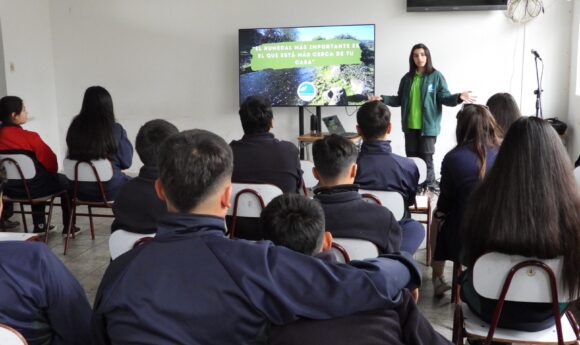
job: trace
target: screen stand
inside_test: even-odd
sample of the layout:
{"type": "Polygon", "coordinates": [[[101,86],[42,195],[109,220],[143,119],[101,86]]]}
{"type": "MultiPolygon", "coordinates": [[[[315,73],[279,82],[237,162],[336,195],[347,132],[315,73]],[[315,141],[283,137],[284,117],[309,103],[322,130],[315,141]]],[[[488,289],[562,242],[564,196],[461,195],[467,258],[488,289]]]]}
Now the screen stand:
{"type": "MultiPolygon", "coordinates": [[[[305,135],[304,134],[304,108],[305,107],[301,106],[299,108],[299,136],[305,135]]],[[[302,144],[300,144],[300,159],[303,160],[304,160],[304,148],[302,144]]]]}

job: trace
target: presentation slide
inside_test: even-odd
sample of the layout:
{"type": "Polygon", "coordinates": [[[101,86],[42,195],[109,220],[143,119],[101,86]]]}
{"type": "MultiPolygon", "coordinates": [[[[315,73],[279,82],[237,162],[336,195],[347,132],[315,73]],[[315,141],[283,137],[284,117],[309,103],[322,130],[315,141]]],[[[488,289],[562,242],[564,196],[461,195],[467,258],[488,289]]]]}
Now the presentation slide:
{"type": "Polygon", "coordinates": [[[334,106],[357,105],[366,101],[368,95],[374,94],[375,58],[375,25],[346,25],[344,26],[330,26],[287,28],[243,29],[239,30],[240,82],[240,102],[250,95],[260,95],[270,98],[274,106],[334,106]]]}

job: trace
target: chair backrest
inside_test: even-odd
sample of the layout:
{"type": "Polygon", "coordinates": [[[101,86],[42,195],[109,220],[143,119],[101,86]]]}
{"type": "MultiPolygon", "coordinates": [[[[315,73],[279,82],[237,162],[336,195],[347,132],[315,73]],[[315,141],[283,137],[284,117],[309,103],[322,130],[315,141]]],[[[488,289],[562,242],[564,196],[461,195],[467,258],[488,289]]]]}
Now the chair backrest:
{"type": "Polygon", "coordinates": [[[33,233],[11,232],[0,232],[0,241],[34,241],[41,240],[38,234],[33,233]]]}
{"type": "Polygon", "coordinates": [[[370,258],[374,258],[378,257],[379,253],[377,246],[373,243],[369,241],[360,239],[346,238],[337,238],[333,238],[333,243],[336,243],[343,247],[346,251],[350,260],[362,260],[370,258]]]}
{"type": "Polygon", "coordinates": [[[574,172],[574,175],[578,186],[580,187],[580,166],[578,167],[576,167],[573,172],[574,172]]]}
{"type": "Polygon", "coordinates": [[[228,215],[233,215],[236,210],[236,216],[241,217],[259,218],[262,210],[269,202],[277,196],[283,194],[282,190],[277,186],[269,184],[258,184],[232,183],[231,207],[228,210],[228,215]]]}
{"type": "Polygon", "coordinates": [[[476,262],[473,269],[473,282],[476,292],[480,295],[486,298],[498,300],[510,271],[520,264],[524,266],[514,274],[508,291],[505,300],[519,302],[552,303],[549,272],[537,266],[525,265],[527,263],[544,263],[555,276],[558,292],[558,302],[566,302],[569,300],[568,293],[564,287],[560,284],[563,260],[561,257],[543,260],[514,255],[509,255],[493,252],[482,255],[476,262]]]}
{"type": "Polygon", "coordinates": [[[68,159],[64,160],[63,168],[64,166],[64,173],[69,180],[74,181],[75,179],[75,169],[78,164],[78,171],[77,180],[80,182],[98,182],[96,181],[105,182],[111,180],[113,176],[113,171],[111,162],[107,159],[92,160],[89,162],[85,162],[68,159]]]}
{"type": "Polygon", "coordinates": [[[306,188],[311,189],[317,185],[318,184],[318,180],[314,177],[312,170],[314,166],[314,163],[310,161],[302,160],[300,162],[301,169],[303,170],[303,180],[306,188]]]}
{"type": "Polygon", "coordinates": [[[14,329],[4,324],[0,324],[0,344],[5,345],[26,345],[28,344],[24,337],[20,333],[14,329]]]}
{"type": "Polygon", "coordinates": [[[109,239],[109,245],[110,255],[113,260],[119,256],[132,249],[145,238],[151,238],[155,237],[156,233],[148,234],[144,234],[134,233],[123,230],[115,230],[111,235],[109,239]]]}
{"type": "Polygon", "coordinates": [[[0,154],[0,160],[5,168],[6,170],[6,178],[9,180],[20,180],[24,179],[28,180],[34,178],[36,175],[36,169],[32,158],[24,154],[0,154]]]}
{"type": "Polygon", "coordinates": [[[422,159],[418,157],[407,157],[414,161],[418,169],[419,173],[419,178],[418,183],[421,184],[425,182],[426,181],[427,173],[427,169],[426,162],[422,159]]]}
{"type": "Polygon", "coordinates": [[[343,247],[339,244],[335,242],[333,242],[330,249],[329,249],[332,254],[334,254],[335,257],[338,263],[347,263],[351,260],[350,259],[349,255],[345,248],[343,247]]]}
{"type": "Polygon", "coordinates": [[[385,207],[391,211],[395,218],[395,219],[400,220],[404,218],[405,212],[405,203],[402,195],[397,192],[391,191],[387,191],[365,190],[360,189],[359,192],[367,202],[374,202],[385,207]]]}

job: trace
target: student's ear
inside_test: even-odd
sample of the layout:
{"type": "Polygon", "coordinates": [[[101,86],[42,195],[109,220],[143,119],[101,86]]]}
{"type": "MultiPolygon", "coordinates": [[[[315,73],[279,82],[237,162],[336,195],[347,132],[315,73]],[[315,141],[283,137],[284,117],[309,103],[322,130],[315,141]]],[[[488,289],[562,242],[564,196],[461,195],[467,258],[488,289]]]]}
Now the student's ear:
{"type": "Polygon", "coordinates": [[[356,176],[356,174],[358,167],[356,163],[353,163],[350,168],[349,171],[349,177],[350,179],[354,179],[356,176]]]}
{"type": "Polygon", "coordinates": [[[320,180],[320,176],[316,167],[313,167],[312,170],[312,172],[314,176],[317,180],[320,180]]]}
{"type": "Polygon", "coordinates": [[[331,233],[327,231],[325,231],[323,240],[322,251],[326,251],[330,249],[332,245],[332,242],[333,238],[331,233]]]}
{"type": "Polygon", "coordinates": [[[231,182],[228,182],[225,189],[220,198],[220,202],[222,207],[228,209],[231,207],[231,202],[232,186],[231,182]]]}
{"type": "Polygon", "coordinates": [[[163,187],[161,183],[159,178],[155,180],[155,190],[157,195],[160,200],[165,201],[167,200],[165,192],[163,187]]]}
{"type": "Polygon", "coordinates": [[[391,133],[392,128],[392,124],[390,121],[387,126],[387,128],[386,133],[389,134],[391,133]]]}

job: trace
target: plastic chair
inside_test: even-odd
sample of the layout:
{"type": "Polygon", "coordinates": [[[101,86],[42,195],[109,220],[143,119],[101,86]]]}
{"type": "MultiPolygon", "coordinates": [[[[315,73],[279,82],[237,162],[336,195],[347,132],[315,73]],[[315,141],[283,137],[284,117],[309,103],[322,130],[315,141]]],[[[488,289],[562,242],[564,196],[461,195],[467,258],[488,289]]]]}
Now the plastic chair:
{"type": "Polygon", "coordinates": [[[277,196],[283,194],[282,190],[277,186],[269,184],[256,184],[234,183],[233,182],[232,187],[231,204],[233,206],[228,209],[227,215],[232,216],[231,227],[229,230],[229,234],[230,238],[235,238],[235,234],[237,217],[259,218],[262,210],[273,199],[277,196]]]}
{"type": "Polygon", "coordinates": [[[5,345],[28,345],[28,344],[24,337],[16,330],[4,324],[0,324],[0,344],[5,345]]]}
{"type": "MultiPolygon", "coordinates": [[[[91,235],[91,239],[95,240],[93,217],[101,217],[114,218],[114,214],[94,214],[92,211],[93,208],[99,208],[112,209],[113,201],[108,201],[104,189],[103,183],[112,179],[113,175],[113,169],[111,163],[108,159],[103,159],[88,161],[81,161],[65,159],[63,164],[66,177],[73,182],[73,189],[71,213],[65,243],[64,256],[67,252],[69,237],[71,237],[72,228],[76,223],[76,216],[85,216],[89,217],[91,235]],[[85,201],[78,198],[78,182],[88,182],[97,183],[100,194],[101,201],[85,201]],[[77,206],[87,206],[89,213],[77,213],[77,206]]],[[[74,239],[74,232],[72,236],[74,239]]]]}
{"type": "MultiPolygon", "coordinates": [[[[423,195],[416,195],[413,205],[409,209],[412,214],[426,215],[425,220],[422,219],[418,220],[420,223],[425,224],[427,228],[425,241],[426,245],[426,265],[429,266],[431,262],[431,251],[432,249],[430,245],[430,231],[432,219],[432,199],[430,195],[427,194],[423,195]]],[[[419,179],[418,183],[421,184],[426,181],[427,169],[425,161],[418,157],[408,157],[414,161],[418,168],[419,172],[419,179]]]]}
{"type": "Polygon", "coordinates": [[[314,163],[310,161],[304,160],[300,161],[301,168],[303,172],[302,181],[302,188],[304,196],[308,196],[310,191],[318,184],[318,180],[314,176],[312,169],[314,168],[314,163]]]}
{"type": "Polygon", "coordinates": [[[397,192],[391,191],[387,191],[365,190],[360,189],[359,192],[366,201],[370,202],[374,202],[385,207],[391,211],[396,219],[399,221],[404,218],[405,210],[405,203],[402,195],[397,192]]]}
{"type": "MultiPolygon", "coordinates": [[[[57,197],[65,196],[68,191],[64,190],[52,194],[36,197],[32,196],[27,181],[36,177],[37,172],[34,160],[26,154],[6,154],[0,154],[0,163],[5,167],[7,180],[11,180],[21,182],[26,197],[21,198],[11,197],[4,193],[3,198],[4,202],[18,203],[20,210],[15,210],[14,213],[18,213],[22,215],[22,220],[25,232],[28,232],[25,214],[36,214],[31,210],[25,212],[24,205],[36,206],[38,205],[49,206],[48,212],[42,212],[47,216],[46,230],[50,228],[52,217],[52,212],[55,205],[61,205],[54,202],[57,197]]],[[[45,231],[44,241],[48,242],[49,231],[45,231]]]]}
{"type": "Polygon", "coordinates": [[[339,245],[344,248],[347,253],[350,260],[361,260],[378,257],[379,253],[377,246],[373,243],[369,241],[360,239],[348,238],[338,238],[334,237],[333,240],[333,244],[335,243],[339,245]]]}
{"type": "Polygon", "coordinates": [[[349,254],[345,248],[339,244],[335,242],[334,241],[331,245],[330,252],[333,253],[338,263],[348,263],[350,260],[349,254]]]}
{"type": "Polygon", "coordinates": [[[144,234],[134,233],[120,229],[113,232],[109,238],[109,249],[112,260],[114,260],[121,255],[138,246],[149,240],[153,239],[156,235],[155,233],[149,234],[144,234]]]}
{"type": "Polygon", "coordinates": [[[476,262],[473,268],[473,282],[476,292],[483,297],[498,301],[490,324],[479,319],[469,308],[466,304],[456,303],[453,331],[453,343],[462,344],[465,337],[475,339],[485,340],[483,344],[489,344],[493,341],[534,344],[575,344],[579,338],[578,331],[578,326],[571,312],[567,312],[561,317],[558,303],[569,302],[568,293],[560,283],[560,279],[563,260],[559,258],[546,260],[507,255],[493,252],[483,255],[476,262]],[[556,324],[552,328],[535,332],[528,332],[501,328],[497,327],[505,301],[536,303],[552,303],[556,324]]]}

